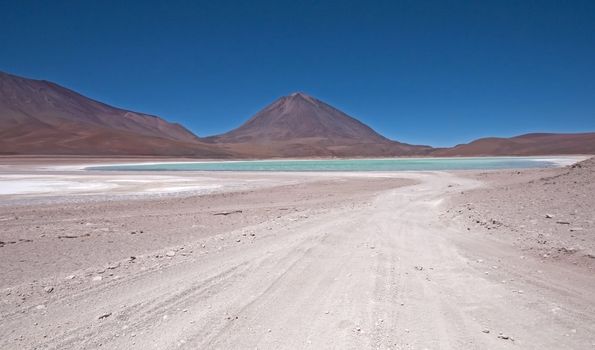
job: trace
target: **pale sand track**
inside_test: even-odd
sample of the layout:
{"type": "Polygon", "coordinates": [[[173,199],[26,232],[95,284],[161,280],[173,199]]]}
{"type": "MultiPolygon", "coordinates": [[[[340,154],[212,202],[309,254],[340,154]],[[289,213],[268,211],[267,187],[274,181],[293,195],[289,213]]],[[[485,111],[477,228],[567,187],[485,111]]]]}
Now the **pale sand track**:
{"type": "Polygon", "coordinates": [[[0,349],[11,349],[299,349],[590,349],[595,343],[595,288],[592,275],[553,266],[546,267],[529,257],[521,259],[511,247],[472,232],[463,231],[439,216],[444,211],[443,200],[453,193],[479,186],[478,182],[451,173],[398,174],[418,180],[419,184],[384,191],[366,204],[337,206],[326,212],[294,220],[270,230],[266,222],[242,230],[256,233],[256,239],[240,235],[241,229],[220,235],[227,242],[241,236],[242,244],[227,244],[221,249],[215,248],[219,239],[189,243],[172,258],[143,258],[112,270],[119,277],[89,283],[89,276],[61,282],[45,303],[46,308],[14,309],[2,315],[0,349]],[[498,339],[499,331],[515,340],[498,339]],[[111,313],[107,318],[97,319],[103,313],[111,313]]]}

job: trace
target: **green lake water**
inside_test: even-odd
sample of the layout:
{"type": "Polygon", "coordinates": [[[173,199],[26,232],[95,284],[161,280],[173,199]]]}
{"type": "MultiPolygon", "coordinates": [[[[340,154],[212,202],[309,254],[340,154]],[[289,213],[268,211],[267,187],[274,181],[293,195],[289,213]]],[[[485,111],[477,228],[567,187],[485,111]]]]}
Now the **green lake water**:
{"type": "Polygon", "coordinates": [[[377,159],[303,160],[273,160],[188,162],[168,163],[125,164],[117,165],[96,166],[85,168],[89,170],[127,171],[269,171],[273,172],[326,171],[353,171],[357,172],[370,171],[428,171],[451,170],[479,170],[533,168],[544,168],[558,166],[566,160],[562,158],[516,157],[476,157],[472,158],[399,158],[377,159]]]}

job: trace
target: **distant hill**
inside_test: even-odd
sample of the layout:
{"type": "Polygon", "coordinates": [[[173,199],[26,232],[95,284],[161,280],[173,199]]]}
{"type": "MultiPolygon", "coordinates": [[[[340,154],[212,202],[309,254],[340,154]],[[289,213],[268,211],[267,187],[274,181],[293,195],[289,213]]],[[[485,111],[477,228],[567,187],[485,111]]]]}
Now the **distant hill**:
{"type": "Polygon", "coordinates": [[[259,112],[238,128],[224,134],[203,139],[207,142],[211,142],[240,155],[266,157],[325,157],[334,156],[338,157],[363,156],[397,156],[423,154],[431,150],[431,147],[410,145],[390,140],[379,134],[366,125],[335,108],[311,96],[301,93],[295,93],[278,99],[259,112]]]}
{"type": "Polygon", "coordinates": [[[201,143],[199,138],[179,124],[170,123],[158,117],[116,108],[88,98],[56,84],[46,81],[28,79],[0,72],[0,154],[71,154],[94,155],[179,155],[213,157],[225,157],[226,153],[215,147],[201,143]]]}
{"type": "Polygon", "coordinates": [[[451,148],[441,149],[437,149],[431,153],[434,156],[520,156],[543,155],[584,154],[595,154],[595,133],[558,134],[552,133],[532,133],[509,138],[498,138],[494,137],[478,139],[467,144],[462,144],[451,148]]]}
{"type": "Polygon", "coordinates": [[[387,139],[363,123],[322,101],[303,93],[296,93],[277,99],[236,129],[223,134],[201,139],[182,126],[154,116],[113,107],[91,99],[51,82],[24,78],[0,72],[0,154],[63,155],[121,155],[182,156],[200,158],[269,158],[292,157],[382,157],[405,156],[485,156],[579,154],[595,154],[595,133],[567,134],[528,134],[510,138],[485,138],[450,148],[433,148],[429,146],[411,145],[387,139]]]}

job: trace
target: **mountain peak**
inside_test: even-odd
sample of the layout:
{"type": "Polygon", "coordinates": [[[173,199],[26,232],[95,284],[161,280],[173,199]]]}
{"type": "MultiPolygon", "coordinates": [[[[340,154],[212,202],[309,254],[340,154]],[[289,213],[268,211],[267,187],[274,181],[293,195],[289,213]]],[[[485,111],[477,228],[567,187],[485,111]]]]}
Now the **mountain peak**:
{"type": "Polygon", "coordinates": [[[425,152],[429,147],[407,145],[387,139],[365,124],[324,102],[302,92],[295,92],[289,95],[281,97],[257,113],[242,125],[232,131],[205,139],[208,142],[223,144],[229,149],[233,149],[242,152],[259,152],[265,155],[284,156],[288,157],[299,156],[362,156],[366,155],[385,156],[425,152]]]}
{"type": "Polygon", "coordinates": [[[297,97],[308,98],[312,98],[312,97],[305,93],[301,92],[297,91],[299,92],[295,92],[289,95],[289,97],[293,98],[297,97]]]}
{"type": "Polygon", "coordinates": [[[274,141],[285,141],[293,139],[305,139],[312,138],[323,139],[329,142],[333,142],[337,140],[351,140],[363,143],[370,142],[382,142],[389,141],[364,124],[333,107],[313,97],[302,92],[296,92],[280,98],[260,111],[240,127],[225,134],[214,137],[217,141],[230,142],[253,140],[261,142],[274,141]]]}
{"type": "Polygon", "coordinates": [[[311,103],[315,103],[320,102],[320,101],[313,97],[305,93],[301,92],[295,92],[280,99],[282,100],[286,100],[296,102],[302,101],[306,101],[311,103]]]}

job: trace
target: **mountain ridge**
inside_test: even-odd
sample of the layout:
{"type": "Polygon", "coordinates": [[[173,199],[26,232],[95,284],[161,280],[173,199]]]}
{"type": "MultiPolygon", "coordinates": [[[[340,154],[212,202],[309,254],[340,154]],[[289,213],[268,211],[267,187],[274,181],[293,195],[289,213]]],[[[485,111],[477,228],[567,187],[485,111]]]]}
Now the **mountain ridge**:
{"type": "Polygon", "coordinates": [[[448,148],[435,148],[424,145],[414,145],[390,140],[359,120],[322,101],[303,92],[297,92],[279,98],[263,108],[238,127],[223,134],[200,138],[180,124],[169,122],[157,116],[114,107],[47,80],[28,79],[0,71],[0,154],[79,155],[132,155],[179,156],[199,158],[282,158],[333,157],[463,156],[506,156],[574,154],[595,154],[595,133],[588,132],[571,134],[553,133],[529,133],[508,138],[486,137],[448,148]]]}
{"type": "Polygon", "coordinates": [[[214,147],[202,143],[198,137],[180,124],[168,122],[157,116],[131,111],[109,105],[82,95],[74,91],[52,82],[24,78],[0,71],[0,154],[112,154],[211,156],[215,155],[225,157],[230,155],[214,147]]]}
{"type": "Polygon", "coordinates": [[[460,144],[453,147],[441,149],[436,149],[431,154],[435,156],[530,156],[576,154],[595,154],[595,132],[577,133],[553,133],[537,132],[535,133],[528,133],[507,138],[501,137],[488,137],[480,138],[464,144],[460,144]]]}

